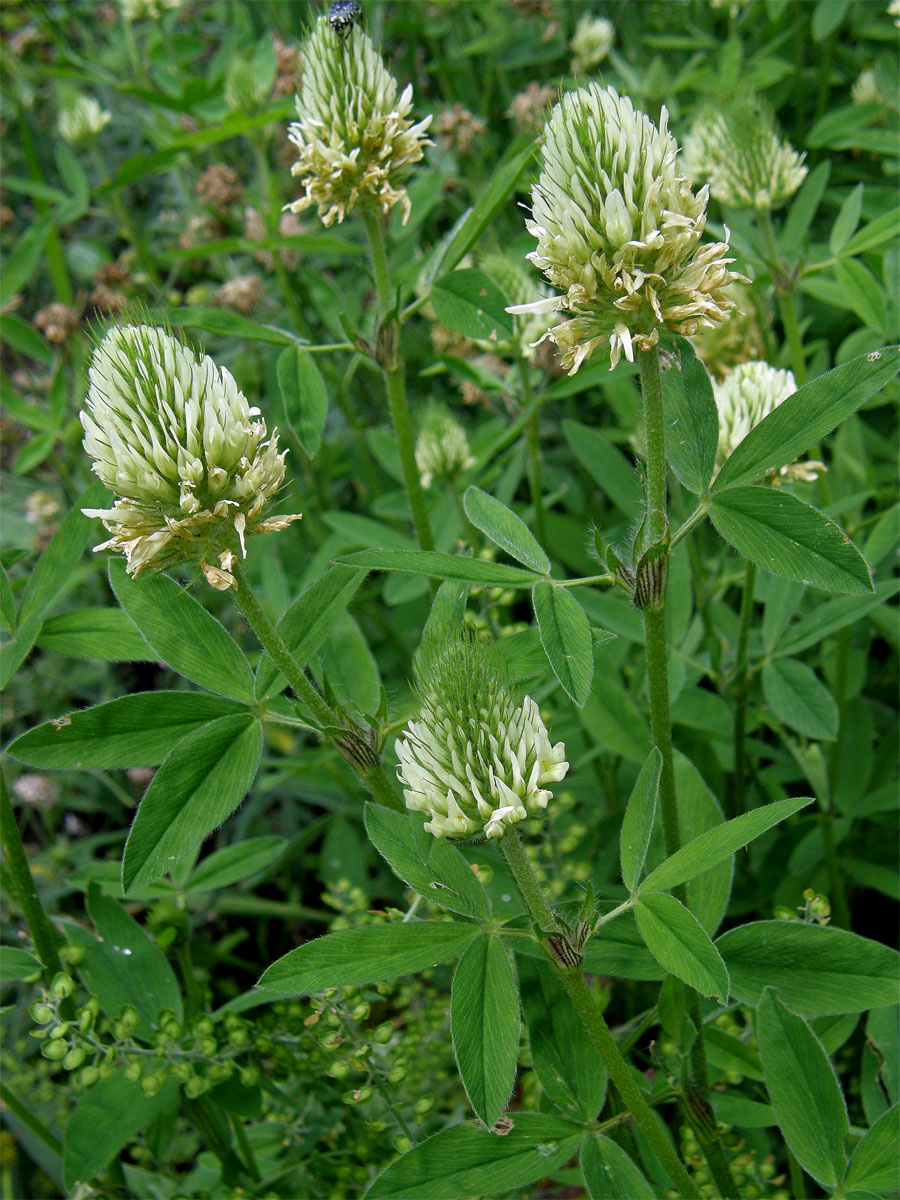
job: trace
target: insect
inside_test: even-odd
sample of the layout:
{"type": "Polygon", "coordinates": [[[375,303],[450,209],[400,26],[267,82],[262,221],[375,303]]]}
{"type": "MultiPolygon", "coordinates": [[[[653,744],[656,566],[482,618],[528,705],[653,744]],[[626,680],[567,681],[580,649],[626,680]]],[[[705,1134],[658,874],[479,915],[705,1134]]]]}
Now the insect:
{"type": "Polygon", "coordinates": [[[362,15],[362,9],[359,0],[336,0],[329,6],[328,17],[330,25],[341,38],[341,40],[345,40],[353,26],[362,15]]]}

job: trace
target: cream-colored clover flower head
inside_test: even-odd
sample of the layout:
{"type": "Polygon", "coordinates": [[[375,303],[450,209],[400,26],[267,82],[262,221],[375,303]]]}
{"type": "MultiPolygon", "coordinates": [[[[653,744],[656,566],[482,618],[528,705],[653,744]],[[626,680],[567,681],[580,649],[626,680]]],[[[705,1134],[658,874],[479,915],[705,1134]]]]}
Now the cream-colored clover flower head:
{"type": "Polygon", "coordinates": [[[165,11],[178,9],[183,4],[183,0],[119,0],[120,8],[124,19],[129,22],[146,19],[158,20],[165,11]]]}
{"type": "Polygon", "coordinates": [[[57,127],[59,134],[64,140],[73,145],[84,145],[92,142],[111,120],[111,112],[103,109],[98,101],[93,97],[82,95],[77,97],[60,112],[57,127]]]}
{"type": "Polygon", "coordinates": [[[894,18],[894,22],[897,27],[900,27],[900,0],[890,0],[887,10],[887,13],[894,18]]]}
{"type": "Polygon", "coordinates": [[[608,19],[591,14],[586,14],[577,21],[575,32],[570,42],[570,49],[573,55],[572,70],[573,74],[583,74],[590,71],[606,58],[615,41],[615,27],[608,19]]]}
{"type": "Polygon", "coordinates": [[[707,107],[699,113],[684,144],[683,167],[694,182],[708,181],[711,195],[727,206],[764,212],[778,209],[798,190],[808,171],[802,158],[779,134],[773,114],[760,99],[751,95],[723,111],[707,107]]]}
{"type": "Polygon", "coordinates": [[[294,213],[314,205],[326,227],[341,220],[358,205],[370,205],[385,214],[399,203],[405,223],[410,213],[410,200],[402,183],[412,165],[422,159],[430,116],[415,124],[410,118],[413,86],[409,85],[398,96],[398,85],[367,35],[358,24],[339,34],[322,15],[304,45],[302,87],[296,99],[298,120],[289,127],[289,136],[300,152],[291,172],[300,179],[304,195],[288,206],[294,213]]]}
{"type": "Polygon", "coordinates": [[[420,711],[397,741],[398,775],[409,810],[429,814],[424,828],[437,837],[462,838],[485,837],[498,838],[512,825],[545,811],[552,794],[546,785],[562,781],[569,769],[563,742],[552,745],[536,704],[527,695],[520,705],[515,701],[496,652],[486,643],[456,634],[427,649],[418,683],[420,711]]]}
{"type": "Polygon", "coordinates": [[[433,404],[427,409],[422,428],[416,443],[415,458],[423,487],[428,488],[433,481],[441,483],[452,483],[466,470],[474,465],[475,461],[470,452],[465,429],[444,407],[433,404]]]}
{"type": "Polygon", "coordinates": [[[853,103],[858,105],[867,104],[883,104],[884,101],[875,71],[869,68],[862,71],[852,85],[851,90],[851,96],[853,103]]]}
{"type": "Polygon", "coordinates": [[[727,242],[700,245],[706,218],[707,188],[695,194],[678,170],[676,142],[667,129],[668,113],[662,109],[659,129],[613,89],[593,83],[568,94],[556,105],[545,131],[542,171],[532,193],[532,219],[525,224],[539,244],[529,257],[562,294],[533,304],[511,307],[511,313],[561,311],[571,316],[549,330],[548,336],[562,351],[562,365],[572,375],[597,347],[608,343],[613,367],[623,353],[632,362],[634,345],[647,350],[658,341],[658,328],[689,336],[726,318],[733,306],[724,289],[738,275],[728,269],[727,242]]]}
{"type": "MultiPolygon", "coordinates": [[[[719,431],[716,465],[717,473],[730,455],[755,426],[798,390],[793,372],[774,368],[764,361],[744,362],[726,374],[721,382],[713,381],[713,390],[718,411],[719,431]]],[[[819,472],[826,469],[823,463],[815,461],[796,461],[783,467],[769,478],[776,485],[781,478],[806,481],[814,480],[819,472]]]]}
{"type": "Polygon", "coordinates": [[[224,97],[229,109],[249,115],[256,114],[268,98],[271,91],[271,82],[261,74],[256,63],[252,59],[237,55],[230,62],[225,82],[224,97]]]}
{"type": "Polygon", "coordinates": [[[100,518],[113,536],[96,550],[111,549],[126,556],[129,574],[186,561],[198,563],[213,586],[222,589],[234,583],[229,570],[237,554],[245,555],[245,534],[281,530],[299,516],[265,516],[265,511],[284,481],[286,452],[279,453],[275,433],[270,439],[258,409],[251,407],[230,373],[206,356],[200,357],[165,330],[146,325],[113,327],[95,349],[89,372],[89,391],[80,418],[85,431],[84,449],[94,459],[93,470],[118,499],[112,509],[84,511],[100,518]]]}

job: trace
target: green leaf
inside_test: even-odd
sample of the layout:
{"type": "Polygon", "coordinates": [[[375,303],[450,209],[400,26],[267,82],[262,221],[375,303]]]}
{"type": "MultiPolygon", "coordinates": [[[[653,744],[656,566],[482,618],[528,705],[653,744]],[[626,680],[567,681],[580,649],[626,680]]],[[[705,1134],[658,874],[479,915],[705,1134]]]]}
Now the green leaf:
{"type": "Polygon", "coordinates": [[[766,986],[776,987],[785,1004],[794,1011],[808,1017],[859,1012],[896,1003],[900,956],[887,946],[841,929],[774,920],[749,923],[724,933],[716,943],[729,969],[734,997],[743,1002],[756,1005],[766,986]]]}
{"type": "Polygon", "coordinates": [[[318,452],[328,411],[328,395],[323,378],[313,355],[299,346],[291,346],[282,351],[278,359],[276,371],[286,419],[306,453],[312,458],[318,452]]]}
{"type": "Polygon", "coordinates": [[[818,643],[831,634],[875,611],[900,591],[900,579],[886,579],[876,584],[874,593],[863,596],[842,596],[822,602],[790,628],[772,651],[773,655],[796,654],[818,643]]]}
{"type": "Polygon", "coordinates": [[[393,811],[370,802],[365,805],[365,826],[370,840],[399,878],[431,902],[462,915],[485,921],[490,919],[490,906],[485,890],[459,850],[449,842],[434,837],[424,830],[421,817],[414,814],[393,811]]]}
{"type": "Polygon", "coordinates": [[[339,614],[323,648],[321,656],[322,671],[327,684],[341,705],[353,707],[361,713],[374,714],[378,708],[381,695],[381,681],[376,661],[356,620],[346,611],[339,614]]]}
{"type": "Polygon", "coordinates": [[[2,282],[0,282],[0,306],[5,307],[10,299],[25,286],[34,273],[41,255],[47,235],[54,221],[54,215],[50,213],[32,222],[16,243],[12,251],[4,259],[2,266],[2,282]]]}
{"type": "Polygon", "coordinates": [[[712,1104],[718,1119],[728,1124],[749,1128],[765,1128],[776,1124],[774,1111],[769,1105],[748,1099],[733,1091],[726,1093],[713,1093],[712,1104]]]}
{"type": "Polygon", "coordinates": [[[577,1153],[581,1132],[569,1123],[552,1116],[519,1112],[514,1115],[514,1128],[501,1138],[468,1123],[445,1129],[420,1143],[389,1166],[372,1184],[363,1200],[456,1200],[460,1197],[489,1196],[520,1188],[551,1175],[577,1153]]]}
{"type": "Polygon", "coordinates": [[[43,971],[42,963],[29,952],[19,947],[1,946],[0,951],[0,980],[6,982],[30,980],[40,976],[43,971]]]}
{"type": "Polygon", "coordinates": [[[452,984],[450,1014],[452,1038],[457,1065],[471,1107],[489,1129],[503,1114],[516,1081],[520,1032],[519,1005],[515,979],[507,951],[494,935],[483,934],[467,948],[458,963],[452,984]]]}
{"type": "Polygon", "coordinates": [[[582,708],[590,695],[593,672],[593,649],[589,622],[583,608],[568,590],[547,582],[535,584],[532,595],[534,610],[542,644],[554,673],[565,691],[575,704],[582,708]]]}
{"type": "Polygon", "coordinates": [[[154,1097],[145,1096],[139,1085],[126,1079],[123,1070],[110,1078],[99,1082],[78,1098],[66,1128],[63,1157],[64,1182],[67,1189],[74,1192],[97,1176],[140,1130],[177,1104],[178,1082],[171,1078],[154,1097]]]}
{"type": "Polygon", "coordinates": [[[763,992],[757,1012],[757,1034],[766,1083],[778,1124],[790,1150],[804,1170],[825,1187],[834,1188],[843,1178],[846,1160],[842,1144],[849,1133],[849,1122],[845,1103],[835,1071],[820,1041],[804,1019],[789,1011],[771,988],[763,992]]]}
{"type": "MultiPolygon", "coordinates": [[[[288,608],[278,623],[278,631],[299,667],[305,667],[327,637],[341,613],[345,611],[349,603],[365,579],[364,572],[344,566],[332,566],[310,584],[288,608]]],[[[285,688],[288,683],[265,653],[259,662],[255,684],[256,699],[265,700],[285,688]]]]}
{"type": "Polygon", "coordinates": [[[788,260],[796,256],[802,246],[804,239],[821,202],[828,184],[831,166],[830,161],[826,159],[815,167],[805,179],[792,204],[782,230],[780,240],[783,251],[788,260]]]}
{"type": "Polygon", "coordinates": [[[672,896],[659,892],[642,893],[635,904],[635,915],[639,931],[647,947],[664,968],[703,995],[716,997],[723,1003],[727,1002],[729,991],[729,978],[727,969],[718,951],[692,912],[672,896]]]}
{"type": "Polygon", "coordinates": [[[669,463],[678,479],[687,489],[696,494],[705,494],[714,470],[719,436],[718,412],[708,372],[695,354],[689,340],[682,338],[672,338],[679,358],[662,375],[663,414],[666,427],[666,452],[669,463]]]}
{"type": "Polygon", "coordinates": [[[16,627],[16,602],[10,581],[6,571],[0,566],[0,628],[12,633],[16,627]]]}
{"type": "Polygon", "coordinates": [[[19,607],[19,623],[24,626],[31,620],[42,617],[48,608],[72,582],[73,572],[85,549],[96,535],[97,520],[83,515],[81,509],[101,506],[108,502],[109,494],[100,482],[96,481],[81,496],[64,520],[39,559],[27,582],[19,607]]]}
{"type": "Polygon", "coordinates": [[[895,206],[856,231],[843,248],[844,252],[849,255],[856,255],[864,253],[876,248],[885,242],[894,240],[898,223],[900,219],[900,210],[895,206]]]}
{"type": "Polygon", "coordinates": [[[523,1011],[527,1022],[532,1063],[541,1085],[549,1100],[567,1115],[581,1122],[593,1120],[602,1108],[607,1089],[607,1071],[568,995],[548,963],[522,954],[517,961],[523,1011]]]}
{"type": "Polygon", "coordinates": [[[487,535],[493,542],[526,567],[540,574],[549,574],[551,565],[548,557],[524,522],[509,507],[474,485],[467,488],[463,500],[466,514],[473,525],[487,535]]]}
{"type": "Polygon", "coordinates": [[[838,261],[835,267],[836,282],[845,300],[845,306],[859,317],[879,337],[884,336],[887,317],[885,294],[877,279],[858,259],[846,258],[838,261]]]}
{"type": "Polygon", "coordinates": [[[837,217],[832,227],[828,243],[831,254],[837,256],[845,249],[858,226],[862,208],[863,195],[865,187],[864,183],[860,183],[849,192],[842,203],[837,217]]]}
{"type": "Polygon", "coordinates": [[[25,475],[46,460],[56,444],[58,435],[55,431],[40,434],[29,439],[17,454],[12,469],[14,475],[25,475]]]}
{"type": "Polygon", "coordinates": [[[132,694],[49,721],[23,734],[9,746],[8,753],[14,758],[31,766],[49,768],[98,769],[159,765],[179,740],[217,718],[234,715],[243,711],[232,701],[203,693],[161,691],[132,694]]]}
{"type": "Polygon", "coordinates": [[[629,911],[601,928],[587,944],[584,950],[584,970],[592,974],[631,979],[650,980],[662,980],[666,975],[645,945],[637,929],[633,913],[629,911]]]}
{"type": "Polygon", "coordinates": [[[833,740],[837,737],[840,718],[839,709],[831,694],[809,666],[795,659],[777,658],[765,664],[762,671],[762,682],[765,699],[774,714],[785,724],[809,738],[820,740],[833,740]]]}
{"type": "Polygon", "coordinates": [[[811,803],[811,798],[791,798],[761,807],[707,831],[685,845],[649,874],[641,885],[641,893],[646,889],[660,891],[674,888],[705,872],[722,860],[728,858],[757,837],[811,803]]]}
{"type": "Polygon", "coordinates": [[[0,339],[22,354],[48,365],[52,364],[54,360],[53,350],[44,339],[31,325],[12,313],[0,313],[0,339]]]}
{"type": "Polygon", "coordinates": [[[196,600],[165,574],[158,574],[132,579],[126,573],[124,559],[112,559],[109,566],[110,583],[122,607],[159,658],[184,677],[213,692],[236,700],[252,703],[254,698],[253,673],[242,651],[220,623],[196,600]]]}
{"type": "Polygon", "coordinates": [[[586,1135],[582,1146],[581,1166],[590,1200],[636,1200],[640,1197],[653,1197],[654,1190],[626,1152],[609,1138],[599,1133],[593,1132],[586,1135]]]}
{"type": "Polygon", "coordinates": [[[183,738],[171,751],[147,788],[129,833],[123,857],[123,889],[126,894],[158,880],[176,863],[189,854],[234,811],[253,782],[259,764],[262,742],[261,727],[251,714],[220,717],[183,738]]]}
{"type": "Polygon", "coordinates": [[[837,29],[845,18],[850,5],[850,0],[817,0],[812,15],[811,28],[814,42],[821,42],[837,29]]]}
{"type": "Polygon", "coordinates": [[[301,995],[337,987],[360,986],[413,973],[457,957],[480,933],[478,926],[444,921],[434,921],[375,926],[344,930],[315,939],[286,953],[264,972],[257,986],[281,995],[301,995]]]}
{"type": "Polygon", "coordinates": [[[198,329],[223,336],[285,346],[295,346],[299,339],[293,334],[277,327],[256,322],[235,312],[220,308],[186,306],[175,308],[165,308],[151,311],[151,317],[175,326],[198,329]]]}
{"type": "Polygon", "coordinates": [[[863,1188],[879,1193],[895,1191],[900,1174],[900,1106],[895,1105],[884,1113],[866,1133],[854,1150],[844,1182],[844,1191],[863,1188]]]}
{"type": "Polygon", "coordinates": [[[5,689],[7,685],[30,652],[42,628],[42,623],[39,617],[19,624],[14,637],[0,645],[0,690],[5,689]]]}
{"type": "Polygon", "coordinates": [[[879,350],[859,356],[804,385],[753,428],[735,449],[718,474],[713,489],[716,494],[743,484],[756,482],[769,472],[792,461],[803,454],[883,388],[900,369],[900,350],[895,346],[886,346],[879,350]]]}
{"type": "Polygon", "coordinates": [[[513,318],[506,311],[507,300],[494,282],[481,271],[473,268],[465,268],[445,274],[434,283],[430,298],[438,321],[452,331],[475,340],[505,341],[513,336],[513,318]]]}
{"type": "Polygon", "coordinates": [[[860,552],[838,525],[816,509],[783,490],[763,486],[735,488],[715,497],[710,508],[710,517],[718,532],[744,556],[765,570],[826,591],[848,594],[864,594],[874,590],[868,568],[860,552]]]}
{"type": "Polygon", "coordinates": [[[287,843],[283,838],[275,836],[262,836],[224,847],[203,859],[192,873],[184,890],[193,893],[214,890],[240,881],[277,862],[287,843]]]}
{"type": "Polygon", "coordinates": [[[337,561],[342,564],[374,570],[400,571],[446,579],[456,579],[467,582],[507,587],[531,587],[540,579],[534,573],[515,567],[460,555],[423,551],[385,550],[364,550],[341,556],[337,561]]]}
{"type": "Polygon", "coordinates": [[[620,836],[620,859],[623,881],[629,892],[633,892],[638,884],[649,846],[654,824],[662,762],[660,751],[654,747],[640,771],[631,794],[623,820],[620,836]]]}
{"type": "Polygon", "coordinates": [[[567,419],[563,421],[563,432],[574,455],[595,481],[602,491],[630,521],[642,501],[642,490],[638,476],[632,463],[599,430],[576,421],[567,419]]]}
{"type": "Polygon", "coordinates": [[[40,649],[72,657],[117,662],[149,661],[154,659],[154,653],[138,632],[125,612],[120,609],[95,607],[74,610],[51,618],[44,623],[37,641],[40,649]]]}

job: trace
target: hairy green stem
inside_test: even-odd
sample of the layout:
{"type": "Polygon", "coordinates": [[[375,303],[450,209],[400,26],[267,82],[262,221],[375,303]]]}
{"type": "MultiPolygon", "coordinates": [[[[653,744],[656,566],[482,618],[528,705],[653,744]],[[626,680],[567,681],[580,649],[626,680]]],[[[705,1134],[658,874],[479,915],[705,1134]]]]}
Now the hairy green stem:
{"type": "Polygon", "coordinates": [[[415,458],[415,441],[406,392],[404,365],[400,343],[401,331],[394,309],[394,300],[382,228],[377,214],[371,208],[363,207],[361,212],[367,235],[378,298],[380,322],[377,338],[377,357],[384,373],[388,402],[408,501],[419,546],[424,550],[433,550],[434,544],[427,507],[415,458]]]}
{"type": "Polygon", "coordinates": [[[242,565],[236,561],[232,566],[237,602],[249,626],[302,703],[310,712],[326,738],[352,766],[376,802],[397,811],[404,811],[403,804],[389,780],[382,764],[363,752],[355,756],[349,747],[354,735],[350,729],[346,739],[339,738],[335,732],[345,724],[343,713],[336,713],[319,693],[293,657],[254,594],[242,565]]]}
{"type": "Polygon", "coordinates": [[[748,668],[747,649],[750,627],[752,622],[756,573],[756,564],[747,561],[741,609],[734,679],[736,705],[734,721],[734,773],[732,787],[729,791],[728,818],[733,819],[745,811],[746,803],[746,722],[748,695],[748,668]]]}
{"type": "Polygon", "coordinates": [[[4,775],[0,770],[0,837],[15,895],[23,914],[37,954],[49,978],[62,970],[58,949],[62,940],[46,913],[37,890],[28,863],[16,817],[10,802],[4,775]]]}
{"type": "MultiPolygon", "coordinates": [[[[659,593],[643,609],[652,736],[662,758],[659,794],[666,856],[671,856],[681,848],[669,700],[667,632],[666,627],[666,576],[663,572],[659,593]]],[[[638,352],[646,445],[648,521],[651,538],[658,541],[667,529],[666,458],[658,347],[638,352]]],[[[685,1008],[698,1032],[691,1050],[692,1088],[698,1106],[711,1114],[702,1018],[698,994],[693,990],[685,987],[685,1008]]],[[[725,1197],[737,1196],[737,1191],[721,1147],[714,1119],[699,1140],[715,1182],[725,1197]]],[[[676,890],[676,896],[686,904],[684,887],[676,890]]]]}
{"type": "MultiPolygon", "coordinates": [[[[698,1198],[700,1193],[662,1131],[615,1042],[585,980],[581,966],[563,967],[544,938],[542,944],[557,975],[568,994],[590,1038],[629,1111],[682,1197],[698,1198]]],[[[521,894],[533,923],[542,934],[552,933],[561,927],[549,906],[516,829],[506,831],[499,844],[504,859],[521,894]]]]}
{"type": "Polygon", "coordinates": [[[521,355],[518,360],[519,373],[521,381],[523,406],[530,413],[525,425],[525,433],[529,486],[534,512],[534,533],[542,546],[546,545],[546,524],[544,504],[539,425],[539,407],[533,405],[533,399],[527,361],[521,355]]]}

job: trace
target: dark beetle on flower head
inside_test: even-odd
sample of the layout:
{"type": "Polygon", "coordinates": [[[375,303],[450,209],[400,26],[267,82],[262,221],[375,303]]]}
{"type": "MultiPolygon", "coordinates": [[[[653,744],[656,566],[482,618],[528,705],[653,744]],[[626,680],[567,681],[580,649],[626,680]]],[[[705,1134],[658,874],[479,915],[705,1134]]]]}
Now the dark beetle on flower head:
{"type": "Polygon", "coordinates": [[[363,13],[359,0],[334,0],[328,10],[328,19],[331,26],[343,39],[348,35],[349,31],[363,13]]]}

